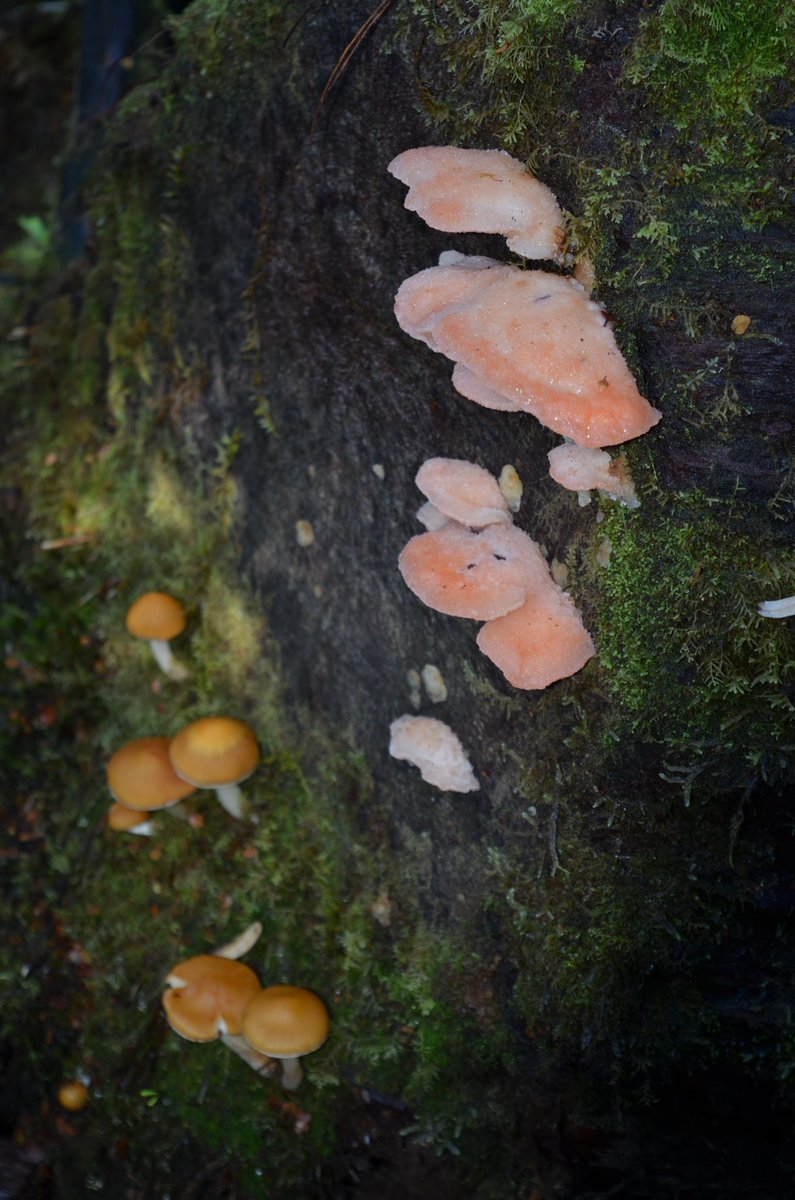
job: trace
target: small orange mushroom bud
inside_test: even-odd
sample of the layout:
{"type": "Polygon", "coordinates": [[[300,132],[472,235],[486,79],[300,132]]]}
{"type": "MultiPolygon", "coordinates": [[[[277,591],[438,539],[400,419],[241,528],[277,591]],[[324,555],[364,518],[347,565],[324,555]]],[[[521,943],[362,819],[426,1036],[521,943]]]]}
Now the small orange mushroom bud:
{"type": "Polygon", "coordinates": [[[63,1083],[58,1090],[57,1097],[59,1102],[64,1109],[71,1112],[78,1112],[82,1110],[88,1105],[90,1098],[89,1090],[85,1084],[78,1080],[73,1080],[63,1083]]]}

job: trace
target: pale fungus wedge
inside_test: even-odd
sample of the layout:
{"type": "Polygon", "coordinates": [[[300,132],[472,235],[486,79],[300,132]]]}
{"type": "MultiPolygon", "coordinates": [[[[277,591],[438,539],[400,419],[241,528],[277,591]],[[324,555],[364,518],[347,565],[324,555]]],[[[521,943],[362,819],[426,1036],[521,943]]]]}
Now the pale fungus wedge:
{"type": "Polygon", "coordinates": [[[564,218],[553,192],[517,160],[502,150],[467,149],[453,146],[426,146],[405,150],[388,165],[389,172],[410,188],[404,206],[417,214],[431,227],[446,232],[477,232],[501,234],[506,237],[508,247],[516,253],[532,259],[562,260],[564,218]]]}
{"type": "Polygon", "coordinates": [[[406,714],[393,721],[390,727],[389,753],[391,757],[409,762],[419,769],[423,780],[440,790],[467,793],[479,790],[481,786],[475,775],[470,761],[459,738],[447,724],[437,719],[406,714]]]}
{"type": "Polygon", "coordinates": [[[763,601],[758,604],[758,610],[759,614],[768,618],[781,619],[795,615],[795,595],[774,600],[769,600],[763,601]]]}
{"type": "Polygon", "coordinates": [[[447,516],[438,509],[430,501],[426,501],[418,510],[415,515],[418,521],[424,526],[427,531],[434,531],[455,523],[451,518],[447,516]]]}

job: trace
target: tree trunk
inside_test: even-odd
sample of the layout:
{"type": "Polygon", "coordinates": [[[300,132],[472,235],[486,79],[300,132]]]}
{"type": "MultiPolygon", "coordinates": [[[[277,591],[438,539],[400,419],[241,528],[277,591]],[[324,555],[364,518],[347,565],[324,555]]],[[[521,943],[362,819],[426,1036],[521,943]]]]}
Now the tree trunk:
{"type": "Polygon", "coordinates": [[[404,901],[432,938],[477,955],[474,971],[451,974],[438,997],[492,1057],[459,1063],[467,1111],[429,1090],[415,1105],[419,1122],[466,1129],[463,1175],[454,1167],[445,1193],[568,1196],[786,1195],[784,1131],[791,1116],[792,893],[795,886],[789,812],[794,688],[792,623],[759,617],[758,602],[794,593],[793,412],[786,359],[789,215],[782,192],[783,148],[792,117],[783,97],[784,60],[773,6],[612,3],[521,5],[508,0],[384,5],[369,28],[376,0],[335,0],[302,8],[247,0],[201,0],[177,21],[173,60],[110,121],[92,208],[96,262],[115,265],[103,294],[111,334],[109,417],[120,426],[154,410],[201,459],[234,478],[240,493],[241,569],[256,595],[283,673],[288,724],[316,770],[341,746],[361,754],[373,783],[372,800],[349,799],[362,838],[377,841],[413,895],[404,901]],[[448,361],[401,332],[391,310],[398,285],[449,249],[510,260],[501,237],[436,232],[404,208],[405,189],[386,172],[391,158],[411,146],[448,143],[509,150],[554,190],[570,217],[568,274],[586,254],[595,269],[595,290],[643,392],[664,414],[658,427],[625,449],[642,504],[633,512],[604,499],[582,507],[548,477],[546,452],[560,440],[528,415],[486,411],[453,391],[448,361]],[[495,474],[511,463],[525,484],[517,522],[561,565],[598,650],[584,670],[540,693],[515,690],[475,646],[476,625],[429,611],[405,588],[395,566],[422,499],[413,482],[420,463],[434,455],[475,461],[495,474]],[[412,711],[446,720],[469,751],[482,790],[463,796],[437,793],[388,753],[390,722],[412,711]],[[442,672],[448,699],[436,704],[409,679],[429,663],[442,672]],[[319,108],[325,83],[342,60],[348,66],[319,108]],[[149,241],[124,241],[137,220],[149,241]]]}

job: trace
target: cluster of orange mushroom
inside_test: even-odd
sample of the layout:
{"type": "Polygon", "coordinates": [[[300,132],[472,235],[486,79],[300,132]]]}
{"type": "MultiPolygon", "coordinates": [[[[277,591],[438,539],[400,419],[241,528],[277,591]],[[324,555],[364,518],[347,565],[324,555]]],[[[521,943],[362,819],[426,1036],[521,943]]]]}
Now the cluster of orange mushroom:
{"type": "Polygon", "coordinates": [[[308,989],[284,984],[262,987],[254,971],[236,959],[258,938],[261,926],[257,923],[243,935],[242,944],[237,942],[214,953],[195,956],[174,966],[166,978],[167,989],[162,995],[162,1004],[172,1030],[189,1041],[203,1043],[221,1040],[257,1072],[264,1075],[273,1074],[274,1060],[281,1061],[283,1087],[293,1091],[300,1085],[303,1075],[300,1058],[320,1048],[328,1037],[330,1026],[328,1011],[320,998],[308,989]]]}
{"type": "MultiPolygon", "coordinates": [[[[237,960],[254,945],[263,927],[257,922],[229,945],[178,963],[168,974],[162,1002],[171,1029],[192,1042],[222,1040],[260,1074],[272,1074],[275,1059],[281,1061],[284,1088],[296,1089],[303,1078],[299,1058],[321,1047],[329,1033],[329,1015],[321,999],[307,989],[283,984],[263,988],[253,970],[237,960]]],[[[172,738],[157,735],[137,739],[113,753],[107,767],[107,780],[114,801],[107,818],[111,829],[149,835],[154,827],[151,815],[163,809],[185,817],[182,802],[201,788],[213,788],[226,812],[239,819],[246,815],[240,784],[257,769],[261,753],[254,733],[243,721],[225,716],[211,716],[189,723],[172,738]]],[[[185,680],[189,673],[174,657],[169,642],[186,628],[186,611],[177,599],[159,591],[142,595],[127,612],[127,631],[150,642],[157,663],[171,679],[185,680]]],[[[68,1089],[60,1103],[77,1110],[68,1089]]]]}
{"type": "MultiPolygon", "coordinates": [[[[243,721],[226,716],[213,716],[200,719],[186,726],[174,737],[154,736],[137,739],[118,750],[109,761],[107,771],[109,787],[115,802],[108,814],[108,824],[114,830],[150,835],[154,827],[149,814],[167,808],[176,816],[186,815],[180,803],[199,789],[214,789],[221,804],[230,815],[239,819],[244,816],[245,810],[240,784],[256,770],[260,760],[260,750],[254,733],[243,721]]],[[[129,632],[149,641],[158,665],[171,679],[184,680],[188,674],[171,652],[170,641],[186,628],[185,609],[178,600],[164,592],[148,592],[137,599],[126,615],[126,625],[129,632]]]]}

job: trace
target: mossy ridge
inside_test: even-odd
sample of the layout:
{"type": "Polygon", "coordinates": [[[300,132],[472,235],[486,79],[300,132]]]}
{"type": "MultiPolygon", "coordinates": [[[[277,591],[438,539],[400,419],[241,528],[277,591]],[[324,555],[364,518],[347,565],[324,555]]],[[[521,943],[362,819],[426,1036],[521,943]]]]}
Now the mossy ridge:
{"type": "MultiPolygon", "coordinates": [[[[294,756],[268,747],[277,725],[274,668],[262,655],[255,610],[233,579],[233,550],[212,513],[213,499],[186,488],[174,461],[165,465],[162,428],[158,433],[159,458],[145,452],[147,421],[128,421],[86,476],[85,454],[69,453],[66,434],[60,439],[61,485],[79,510],[97,513],[92,542],[73,568],[74,599],[65,603],[63,570],[54,558],[36,564],[29,577],[39,604],[58,603],[58,630],[79,603],[92,650],[77,672],[81,683],[100,687],[101,703],[85,713],[99,728],[77,744],[77,762],[66,781],[57,745],[57,774],[38,752],[35,790],[26,793],[43,836],[42,855],[16,876],[20,895],[39,892],[80,964],[78,986],[70,982],[72,1031],[59,1034],[53,1059],[37,1033],[28,1051],[40,1064],[40,1082],[54,1084],[66,1060],[91,1073],[97,1084],[93,1113],[83,1123],[123,1135],[142,1131],[149,1110],[141,1092],[158,1097],[158,1116],[167,1120],[153,1140],[174,1152],[186,1130],[253,1171],[265,1136],[271,1161],[257,1178],[263,1196],[279,1177],[286,1196],[291,1176],[298,1195],[309,1164],[334,1154],[339,1100],[350,1092],[341,1067],[394,1095],[409,1091],[419,1107],[432,1103],[438,1139],[465,1124],[439,1097],[449,1095],[464,1042],[479,1061],[477,1032],[432,997],[442,973],[456,970],[439,939],[416,941],[416,915],[390,865],[350,833],[338,794],[367,784],[340,759],[327,762],[322,789],[309,785],[294,756]],[[268,1087],[216,1048],[190,1047],[153,1028],[160,978],[176,958],[205,950],[256,917],[266,925],[260,947],[248,957],[264,979],[299,978],[333,1000],[334,1038],[308,1066],[312,1130],[298,1141],[283,1108],[264,1109],[268,1087]],[[96,827],[108,803],[97,751],[106,755],[127,738],[176,729],[183,721],[217,708],[249,717],[266,745],[266,762],[246,788],[253,809],[270,815],[254,830],[231,823],[208,796],[197,803],[206,825],[200,831],[161,815],[157,842],[110,837],[96,827]],[[168,584],[177,594],[192,595],[192,632],[177,650],[193,672],[185,689],[164,681],[153,694],[149,685],[156,674],[145,649],[123,634],[123,613],[137,583],[159,584],[157,566],[168,558],[168,584]],[[400,902],[392,933],[380,929],[369,910],[385,885],[400,902]],[[222,1129],[212,1108],[195,1099],[220,1088],[234,1093],[231,1131],[222,1129]],[[79,862],[83,880],[67,892],[67,875],[79,862]],[[209,596],[210,630],[203,629],[202,599],[209,596]],[[137,497],[149,495],[143,531],[137,497]],[[137,510],[138,535],[122,516],[137,510]],[[80,459],[78,485],[70,476],[69,463],[80,459]],[[113,594],[101,583],[114,579],[113,594]],[[110,490],[109,478],[125,481],[110,490]]],[[[54,676],[49,640],[39,639],[37,621],[24,642],[12,627],[13,646],[56,686],[64,704],[78,702],[72,676],[54,676]]],[[[4,1013],[10,1023],[23,1023],[41,981],[33,974],[4,1013]]],[[[64,508],[55,486],[31,514],[32,528],[51,527],[64,508]]],[[[130,1168],[150,1179],[151,1142],[128,1149],[130,1168]]],[[[98,1151],[90,1178],[112,1180],[118,1168],[110,1151],[98,1151]]],[[[10,957],[31,913],[22,906],[19,936],[8,939],[10,957]]],[[[480,1120],[473,1094],[463,1114],[473,1123],[480,1120]]],[[[14,761],[25,761],[25,745],[14,747],[14,761]]],[[[35,479],[36,459],[25,478],[35,479]]]]}
{"type": "MultiPolygon", "coordinates": [[[[5,477],[29,498],[28,531],[35,541],[80,530],[90,541],[51,557],[36,555],[22,570],[32,607],[43,614],[22,634],[19,609],[11,613],[10,640],[32,669],[43,672],[65,709],[59,734],[78,727],[73,769],[65,781],[60,740],[52,745],[52,761],[23,736],[8,760],[36,779],[26,796],[41,833],[40,853],[23,859],[14,885],[23,902],[2,970],[9,981],[17,981],[16,952],[37,920],[47,941],[47,922],[61,929],[64,1009],[70,1023],[48,1044],[49,1014],[30,1027],[30,1005],[48,991],[35,971],[24,979],[4,1015],[28,1061],[36,1063],[42,1098],[66,1070],[88,1069],[96,1084],[94,1104],[81,1119],[80,1152],[67,1141],[56,1151],[56,1168],[77,1187],[110,1188],[122,1169],[156,1190],[180,1161],[186,1135],[217,1147],[216,1163],[247,1174],[251,1195],[268,1194],[279,1177],[280,1194],[304,1195],[309,1165],[334,1156],[339,1104],[351,1093],[342,1066],[391,1094],[406,1093],[433,1116],[417,1132],[441,1148],[485,1123],[478,1104],[484,1081],[460,1082],[463,1055],[487,1072],[503,1052],[499,1029],[483,1030],[454,1012],[459,951],[439,938],[416,940],[417,915],[403,893],[406,865],[389,863],[348,828],[340,796],[367,785],[344,755],[327,753],[322,782],[309,785],[290,750],[274,748],[287,731],[280,707],[277,671],[261,651],[267,637],[252,599],[238,582],[232,529],[236,501],[227,444],[219,446],[215,470],[204,471],[190,447],[179,450],[163,418],[174,398],[183,402],[202,368],[168,360],[158,329],[147,323],[135,345],[120,337],[108,384],[120,383],[112,424],[91,379],[82,380],[75,335],[85,311],[70,300],[39,313],[36,353],[28,364],[25,415],[16,440],[28,453],[5,464],[5,477]],[[217,1047],[192,1048],[166,1036],[156,1011],[161,974],[180,955],[208,949],[261,912],[264,896],[269,904],[259,966],[265,977],[298,976],[333,997],[335,1037],[308,1068],[313,1131],[297,1140],[289,1115],[278,1105],[262,1112],[268,1089],[217,1047]],[[174,822],[153,845],[131,839],[110,840],[100,827],[107,801],[101,761],[124,740],[177,726],[217,707],[251,718],[268,752],[265,768],[247,789],[253,804],[271,809],[274,826],[262,822],[250,844],[210,801],[200,803],[207,824],[202,832],[174,822]],[[145,648],[123,634],[123,614],[135,593],[162,586],[190,599],[191,631],[176,649],[192,671],[184,690],[158,677],[145,648]],[[400,902],[390,935],[380,930],[369,909],[385,885],[400,902]],[[234,1112],[233,1132],[224,1132],[213,1109],[195,1098],[221,1088],[234,1112]],[[208,870],[196,864],[211,837],[218,856],[208,870]],[[68,875],[79,864],[83,882],[70,893],[68,875]],[[263,1138],[269,1143],[269,1166],[259,1169],[263,1138]],[[112,1148],[120,1139],[127,1144],[123,1164],[112,1148]],[[151,1099],[162,1121],[154,1133],[151,1099]],[[81,693],[93,699],[79,712],[81,693]],[[61,636],[73,620],[74,638],[61,636]]],[[[106,332],[130,328],[147,296],[134,274],[134,243],[110,224],[104,230],[103,255],[89,279],[92,318],[106,332]],[[114,282],[103,272],[105,253],[114,265],[114,282]]],[[[154,196],[139,191],[134,224],[145,226],[154,196]]],[[[506,1120],[500,1090],[492,1085],[494,1137],[506,1120]]],[[[153,254],[140,259],[146,279],[153,254]]]]}
{"type": "MultiPolygon", "coordinates": [[[[693,6],[670,0],[654,15],[631,3],[614,4],[488,0],[475,6],[414,0],[414,23],[404,20],[400,35],[417,45],[421,92],[429,116],[454,141],[481,144],[484,136],[523,159],[552,186],[574,214],[575,246],[595,259],[600,285],[615,293],[644,287],[666,279],[697,224],[707,219],[702,239],[710,243],[727,222],[757,230],[784,216],[788,201],[782,184],[790,154],[781,130],[765,115],[776,102],[792,62],[795,44],[791,22],[770,4],[759,9],[751,0],[709,0],[693,6]],[[450,75],[424,84],[421,30],[438,48],[450,75]],[[760,57],[749,31],[759,26],[762,43],[760,57]],[[623,252],[617,257],[610,249],[620,231],[623,252]],[[625,92],[623,111],[618,113],[613,96],[625,92]]],[[[672,297],[669,311],[676,312],[683,297],[672,297]]]]}
{"type": "MultiPolygon", "coordinates": [[[[776,997],[788,976],[791,954],[785,906],[768,913],[765,889],[775,895],[779,868],[757,824],[777,820],[775,799],[780,777],[768,788],[748,769],[744,778],[676,778],[672,771],[657,782],[654,750],[637,743],[636,757],[627,758],[627,740],[616,742],[616,763],[598,775],[587,758],[598,720],[573,737],[574,759],[581,747],[585,762],[559,779],[558,792],[527,811],[528,836],[549,847],[541,870],[527,870],[532,857],[517,841],[491,852],[493,886],[485,900],[516,975],[514,1002],[530,1043],[523,1056],[534,1074],[536,1095],[549,1087],[571,1118],[618,1129],[673,1080],[696,1080],[713,1069],[760,1080],[784,1107],[791,1103],[792,1040],[785,1025],[750,1020],[719,967],[740,954],[754,959],[754,973],[776,997]],[[741,838],[737,836],[746,817],[758,827],[741,838]],[[561,1077],[571,1079],[561,1094],[561,1077]]],[[[602,714],[602,734],[615,733],[611,709],[602,714]]]]}

